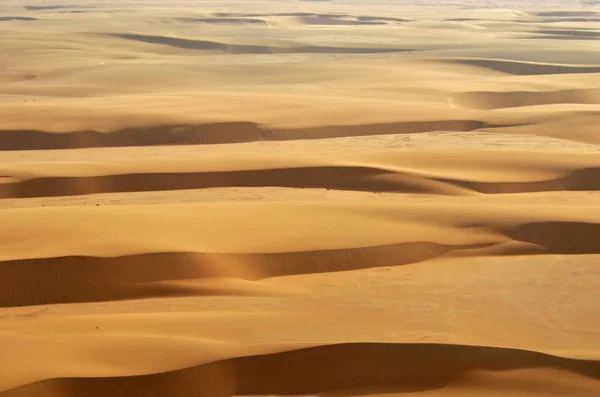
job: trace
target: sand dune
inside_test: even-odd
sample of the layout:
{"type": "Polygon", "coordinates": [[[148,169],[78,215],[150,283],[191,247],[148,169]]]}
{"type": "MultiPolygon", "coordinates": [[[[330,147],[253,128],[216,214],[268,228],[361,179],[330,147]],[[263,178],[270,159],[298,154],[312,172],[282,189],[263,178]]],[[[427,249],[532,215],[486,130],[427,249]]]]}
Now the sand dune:
{"type": "Polygon", "coordinates": [[[327,126],[307,128],[285,129],[271,128],[248,122],[215,123],[202,125],[187,125],[159,126],[148,128],[130,128],[109,133],[86,131],[63,133],[53,133],[44,131],[22,130],[2,131],[0,138],[0,149],[5,150],[31,150],[106,147],[164,145],[207,144],[216,144],[261,141],[273,141],[303,139],[323,139],[339,137],[394,134],[407,134],[434,131],[467,131],[487,127],[484,123],[471,120],[442,120],[427,122],[410,122],[372,125],[340,126],[327,126]]]}
{"type": "Polygon", "coordinates": [[[537,33],[548,35],[552,35],[554,37],[558,37],[562,36],[580,40],[583,39],[592,39],[600,37],[600,31],[589,30],[581,29],[574,30],[564,29],[540,29],[537,33]]]}
{"type": "Polygon", "coordinates": [[[597,48],[600,14],[588,0],[549,4],[530,1],[479,2],[464,0],[425,6],[416,1],[350,2],[276,0],[204,2],[30,0],[27,4],[0,3],[0,352],[0,397],[166,396],[183,397],[351,397],[596,397],[600,395],[599,309],[600,207],[600,59],[597,48]]]}
{"type": "Polygon", "coordinates": [[[535,13],[536,16],[545,17],[555,17],[559,18],[568,17],[591,17],[598,16],[598,12],[592,11],[544,11],[535,13]]]}
{"type": "Polygon", "coordinates": [[[14,16],[15,17],[8,16],[2,16],[0,19],[1,22],[8,21],[33,21],[40,20],[37,18],[30,17],[14,16]]]}
{"type": "Polygon", "coordinates": [[[504,73],[518,75],[547,75],[562,74],[585,73],[596,73],[600,72],[600,67],[596,66],[587,66],[565,65],[537,63],[494,59],[459,59],[455,60],[449,60],[445,62],[453,62],[461,64],[465,64],[471,66],[476,66],[497,71],[504,73]]]}
{"type": "MultiPolygon", "coordinates": [[[[313,273],[344,271],[377,267],[406,265],[434,258],[456,250],[486,248],[484,244],[453,246],[422,242],[353,249],[258,255],[195,253],[161,253],[102,258],[79,256],[29,260],[7,261],[0,263],[3,280],[0,284],[3,288],[0,307],[26,306],[65,303],[90,302],[185,296],[235,295],[288,295],[291,291],[266,288],[255,281],[261,278],[313,273]],[[68,278],[73,283],[57,289],[60,280],[55,278],[57,274],[68,278]],[[11,286],[23,283],[30,284],[32,291],[17,291],[11,286]],[[245,285],[238,280],[253,280],[245,285]],[[253,264],[245,268],[244,263],[253,264]]],[[[535,250],[531,248],[515,246],[511,250],[521,253],[535,250]]]]}
{"type": "MultiPolygon", "coordinates": [[[[421,323],[428,323],[439,316],[440,312],[432,309],[430,298],[444,291],[448,300],[455,302],[455,316],[469,316],[472,325],[479,324],[483,327],[476,332],[463,331],[462,335],[470,341],[485,341],[489,344],[492,335],[501,337],[511,330],[511,325],[499,320],[516,309],[511,302],[493,298],[505,288],[507,282],[517,282],[522,289],[520,293],[510,296],[519,299],[538,295],[547,288],[542,284],[523,283],[528,267],[535,266],[538,271],[546,272],[550,267],[560,263],[570,266],[556,266],[557,272],[549,273],[544,281],[555,284],[557,289],[548,294],[547,298],[527,304],[530,308],[536,310],[540,317],[523,312],[521,318],[525,327],[516,339],[514,335],[492,344],[502,345],[506,343],[536,347],[546,352],[551,346],[555,349],[562,344],[553,338],[557,330],[551,326],[557,318],[551,314],[566,307],[560,301],[573,285],[577,285],[588,293],[593,292],[580,282],[593,274],[593,257],[587,272],[575,261],[562,257],[554,262],[546,257],[526,257],[514,264],[505,261],[485,261],[470,273],[464,265],[449,263],[442,266],[438,263],[415,269],[409,269],[407,274],[384,272],[369,274],[368,279],[364,279],[365,273],[344,272],[347,277],[313,278],[312,290],[305,293],[330,296],[327,300],[316,300],[301,296],[287,300],[285,306],[281,306],[281,296],[272,300],[273,306],[261,299],[246,303],[253,306],[259,304],[265,309],[259,311],[247,310],[228,313],[227,308],[238,308],[238,302],[206,298],[193,301],[175,300],[164,306],[157,300],[148,301],[145,306],[132,302],[111,307],[107,302],[95,310],[125,310],[127,313],[89,315],[89,307],[59,306],[52,309],[41,307],[24,308],[14,314],[14,320],[8,317],[6,323],[14,326],[23,321],[35,321],[48,335],[40,339],[40,335],[31,337],[30,330],[22,330],[18,340],[7,334],[13,345],[10,354],[19,352],[18,346],[37,344],[41,346],[50,339],[54,342],[40,350],[40,361],[32,368],[38,380],[48,375],[48,368],[44,369],[44,361],[52,357],[47,355],[54,348],[65,353],[76,347],[93,354],[104,349],[115,352],[124,349],[117,356],[103,355],[107,361],[99,362],[97,356],[88,363],[89,355],[65,356],[65,366],[51,371],[75,371],[81,377],[96,376],[100,373],[132,374],[132,370],[155,372],[160,368],[173,364],[173,359],[182,358],[198,364],[218,357],[225,358],[236,354],[235,342],[232,346],[233,350],[209,338],[208,343],[197,345],[202,339],[202,335],[218,335],[218,339],[227,338],[233,341],[263,340],[258,347],[264,354],[298,348],[289,345],[290,341],[311,341],[313,345],[318,341],[339,340],[340,335],[345,335],[345,340],[352,341],[362,340],[368,328],[371,340],[381,338],[389,341],[391,321],[396,321],[400,340],[412,340],[422,337],[421,342],[428,338],[439,339],[440,335],[404,332],[404,328],[413,322],[407,323],[405,316],[412,317],[411,313],[416,309],[421,323]],[[480,296],[490,304],[495,304],[495,310],[485,313],[470,312],[468,302],[459,294],[455,295],[447,289],[457,291],[470,285],[467,278],[478,274],[478,278],[471,281],[491,289],[489,294],[480,296]],[[356,318],[357,299],[378,299],[382,296],[410,296],[413,300],[413,295],[404,295],[401,290],[413,290],[415,301],[405,302],[406,309],[390,306],[388,314],[402,312],[403,316],[384,315],[377,312],[387,307],[360,305],[366,316],[356,318]],[[160,355],[161,351],[155,348],[140,351],[127,359],[128,363],[137,362],[134,366],[123,367],[123,359],[117,357],[125,351],[135,351],[136,347],[130,345],[133,340],[138,348],[149,343],[159,343],[169,354],[161,356],[162,360],[143,360],[140,354],[145,356],[160,355]],[[392,279],[408,281],[434,270],[432,276],[439,276],[438,280],[431,278],[428,291],[421,289],[419,284],[405,283],[400,290],[396,284],[386,284],[392,279]],[[66,330],[86,336],[81,341],[60,339],[60,334],[66,330]],[[288,346],[264,344],[264,340],[272,340],[275,334],[278,340],[287,340],[288,346]],[[323,323],[321,319],[324,313],[335,313],[336,323],[323,323]],[[455,278],[456,286],[448,284],[447,276],[458,272],[460,276],[455,278]],[[348,286],[360,281],[365,288],[349,291],[348,286]],[[572,280],[559,281],[573,271],[581,274],[572,280]],[[497,277],[508,269],[515,274],[502,280],[497,277]],[[231,327],[230,315],[236,316],[238,324],[244,328],[231,327]],[[490,278],[481,277],[481,270],[486,267],[491,271],[490,278]],[[345,294],[348,306],[344,308],[340,299],[345,294]],[[301,324],[310,324],[312,328],[302,331],[301,324]],[[111,340],[113,346],[107,348],[102,341],[111,340]],[[172,312],[174,302],[180,308],[179,312],[172,312]],[[168,340],[160,340],[161,335],[171,335],[168,340]],[[262,332],[263,327],[269,327],[271,334],[262,332]],[[489,268],[491,264],[502,264],[506,265],[489,268]],[[422,301],[415,297],[424,296],[429,296],[422,301]],[[181,350],[181,342],[186,346],[187,350],[181,350]],[[491,335],[484,330],[496,330],[491,335]],[[201,340],[192,340],[195,335],[201,340]],[[56,313],[47,313],[51,309],[56,313]],[[357,292],[364,295],[355,296],[357,292]],[[282,325],[286,331],[282,333],[282,325]]],[[[568,311],[561,317],[581,333],[593,323],[594,319],[588,316],[582,318],[576,313],[568,311]]],[[[534,376],[532,387],[541,394],[554,386],[542,377],[536,382],[534,376]]],[[[576,384],[593,397],[594,383],[579,382],[571,377],[571,388],[576,384]]],[[[585,346],[584,340],[570,339],[568,349],[585,346]]],[[[551,348],[549,353],[582,359],[581,353],[553,353],[551,348]]],[[[445,323],[433,320],[428,329],[432,330],[445,323]]],[[[570,302],[581,303],[584,296],[571,296],[570,302]]],[[[204,390],[196,384],[196,389],[183,395],[192,395],[204,390]]],[[[249,345],[244,350],[246,356],[256,351],[249,345]]],[[[507,374],[505,381],[516,380],[513,374],[507,374]]],[[[288,288],[295,283],[290,279],[291,283],[281,285],[288,288]]],[[[351,360],[349,362],[360,364],[361,361],[351,360]]],[[[178,387],[166,383],[165,387],[178,387]]],[[[181,362],[170,369],[182,366],[181,362]]],[[[145,381],[137,387],[145,387],[145,381]]],[[[569,393],[564,388],[560,393],[569,393]]],[[[311,344],[305,342],[304,348],[311,344]]]]}
{"type": "Polygon", "coordinates": [[[329,217],[310,218],[328,207],[318,203],[225,205],[216,203],[201,206],[153,207],[100,207],[4,211],[2,236],[18,235],[31,224],[37,224],[36,234],[30,233],[28,244],[41,247],[35,253],[18,242],[4,244],[0,267],[2,274],[0,305],[6,306],[122,299],[156,296],[171,296],[207,293],[202,286],[162,283],[166,280],[195,280],[207,277],[233,277],[252,280],[277,276],[338,271],[410,264],[449,254],[470,255],[485,247],[491,255],[503,255],[545,252],[555,254],[599,254],[600,219],[585,217],[589,208],[583,207],[574,212],[562,206],[553,207],[522,206],[518,215],[496,205],[483,206],[477,211],[451,206],[427,205],[389,205],[377,207],[368,204],[335,206],[328,209],[329,217]],[[245,233],[255,228],[265,233],[243,243],[220,241],[221,233],[231,236],[229,222],[244,222],[245,233]],[[288,210],[299,218],[288,215],[286,220],[298,226],[299,230],[287,230],[283,219],[271,225],[272,231],[260,224],[267,212],[272,217],[284,215],[288,210]],[[325,226],[338,224],[348,230],[326,241],[322,238],[332,233],[325,226]],[[103,230],[86,230],[82,225],[96,222],[103,218],[103,230]],[[372,235],[361,238],[359,227],[371,224],[372,235]],[[151,232],[132,236],[130,230],[147,230],[151,232]],[[14,286],[29,284],[27,291],[19,292],[14,286]],[[381,215],[387,210],[389,222],[382,222],[381,215]],[[277,252],[268,247],[278,240],[277,252]],[[311,235],[302,235],[303,228],[313,231],[311,235]],[[67,277],[69,283],[61,287],[62,277],[67,277]],[[55,225],[61,219],[60,231],[55,225]],[[191,223],[200,226],[193,230],[191,223]],[[44,219],[36,223],[37,216],[44,219]],[[280,239],[285,234],[287,242],[280,239]]]}
{"type": "Polygon", "coordinates": [[[327,14],[314,14],[299,13],[295,14],[281,14],[277,15],[291,17],[283,22],[289,23],[291,22],[300,25],[320,25],[325,26],[348,25],[375,25],[396,24],[410,21],[405,19],[397,18],[370,16],[335,15],[327,14]]]}
{"type": "Polygon", "coordinates": [[[559,17],[555,18],[550,18],[542,21],[545,22],[557,23],[566,22],[584,22],[588,23],[600,22],[600,18],[588,17],[559,17]]]}
{"type": "Polygon", "coordinates": [[[271,46],[231,44],[204,40],[194,40],[172,37],[143,35],[123,33],[121,34],[112,34],[113,37],[128,40],[138,41],[146,43],[170,46],[183,49],[187,49],[213,51],[220,51],[233,54],[284,54],[321,53],[344,54],[377,53],[382,53],[403,52],[409,50],[396,48],[358,47],[342,47],[308,46],[280,47],[271,46]]]}
{"type": "Polygon", "coordinates": [[[267,156],[261,158],[237,156],[229,160],[225,158],[200,161],[155,161],[151,163],[70,163],[12,164],[0,165],[1,179],[0,198],[20,198],[65,196],[104,193],[174,190],[226,187],[254,187],[269,186],[299,188],[313,188],[375,192],[386,192],[452,195],[519,193],[546,191],[600,191],[600,163],[596,155],[564,157],[562,163],[551,159],[546,154],[522,153],[530,159],[525,162],[504,156],[497,152],[490,152],[487,159],[472,154],[468,167],[489,162],[490,158],[497,157],[495,167],[467,175],[463,169],[470,153],[465,153],[462,161],[451,153],[422,152],[423,159],[401,151],[359,155],[286,158],[267,156]],[[422,160],[433,157],[446,160],[446,164],[455,163],[455,171],[427,167],[422,160]],[[523,162],[532,169],[531,174],[514,172],[523,162]]]}
{"type": "Polygon", "coordinates": [[[260,19],[244,18],[195,18],[191,17],[189,18],[178,18],[178,21],[187,22],[213,23],[220,24],[265,24],[266,22],[260,19]]]}
{"type": "Polygon", "coordinates": [[[295,12],[289,12],[287,13],[217,13],[213,15],[219,19],[257,17],[261,18],[280,17],[288,17],[297,18],[300,23],[319,25],[334,25],[338,24],[342,25],[351,24],[357,25],[361,23],[369,24],[370,23],[376,24],[385,23],[395,23],[408,22],[411,20],[407,19],[385,16],[376,16],[330,13],[295,12]]]}
{"type": "MultiPolygon", "coordinates": [[[[382,192],[391,191],[406,193],[419,193],[461,195],[469,194],[469,189],[460,189],[460,182],[448,181],[438,181],[408,174],[395,173],[375,168],[362,167],[308,167],[296,169],[283,169],[248,171],[161,173],[148,173],[87,177],[42,177],[14,183],[4,182],[0,191],[0,198],[18,198],[79,195],[86,194],[124,192],[191,189],[223,187],[247,187],[272,186],[302,188],[318,188],[382,192]]],[[[519,189],[519,184],[504,183],[497,187],[492,184],[483,185],[482,189],[487,189],[490,193],[510,191],[530,191],[536,189],[549,190],[600,190],[596,185],[593,178],[597,171],[591,170],[589,178],[576,176],[564,180],[525,184],[519,189]],[[568,182],[574,180],[584,179],[582,186],[568,182]]],[[[468,185],[477,185],[467,182],[462,182],[468,185]]]]}
{"type": "Polygon", "coordinates": [[[476,108],[491,109],[552,104],[600,104],[600,89],[596,88],[590,89],[570,90],[543,92],[510,92],[506,93],[498,92],[474,92],[462,94],[452,98],[452,104],[463,106],[476,108]]]}
{"type": "MultiPolygon", "coordinates": [[[[526,351],[485,347],[442,345],[347,344],[306,349],[283,353],[241,358],[180,371],[151,376],[111,379],[112,388],[106,388],[107,383],[92,379],[72,379],[40,383],[10,392],[7,396],[24,396],[28,393],[34,392],[41,396],[57,396],[55,390],[63,390],[70,395],[85,393],[91,396],[99,396],[112,393],[115,386],[119,391],[118,396],[132,395],[150,396],[152,392],[185,395],[198,392],[198,386],[202,386],[199,396],[266,395],[306,395],[357,389],[373,393],[391,388],[408,393],[447,388],[460,378],[473,372],[483,373],[544,367],[557,368],[559,378],[564,377],[561,371],[600,379],[600,367],[597,361],[578,361],[526,351]],[[337,370],[333,373],[324,372],[319,369],[322,364],[337,370]],[[366,366],[355,357],[360,357],[375,364],[366,366]],[[430,362],[437,362],[436,367],[432,369],[430,362]]],[[[570,386],[562,385],[558,382],[543,385],[546,391],[559,389],[563,392],[580,393],[593,393],[599,389],[580,389],[577,383],[570,386]]],[[[535,387],[537,376],[525,376],[524,381],[535,387]]],[[[540,371],[538,379],[553,371],[540,371]]],[[[514,388],[518,391],[523,385],[515,384],[514,388]]],[[[504,387],[512,390],[510,383],[504,387]]]]}
{"type": "Polygon", "coordinates": [[[30,11],[38,11],[53,10],[66,8],[70,8],[69,6],[57,5],[42,5],[38,6],[30,5],[26,5],[28,6],[23,6],[24,9],[30,11]]]}

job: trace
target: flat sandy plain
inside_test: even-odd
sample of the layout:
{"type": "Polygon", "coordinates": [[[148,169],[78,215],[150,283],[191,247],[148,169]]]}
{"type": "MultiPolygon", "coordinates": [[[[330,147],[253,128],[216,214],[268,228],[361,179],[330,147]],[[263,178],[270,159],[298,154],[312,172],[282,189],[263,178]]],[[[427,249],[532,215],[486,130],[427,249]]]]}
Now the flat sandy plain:
{"type": "Polygon", "coordinates": [[[0,397],[229,397],[233,396],[420,397],[600,397],[600,9],[596,3],[570,1],[570,8],[535,9],[541,2],[457,2],[441,7],[434,1],[304,1],[59,2],[31,0],[0,3],[0,397]]]}

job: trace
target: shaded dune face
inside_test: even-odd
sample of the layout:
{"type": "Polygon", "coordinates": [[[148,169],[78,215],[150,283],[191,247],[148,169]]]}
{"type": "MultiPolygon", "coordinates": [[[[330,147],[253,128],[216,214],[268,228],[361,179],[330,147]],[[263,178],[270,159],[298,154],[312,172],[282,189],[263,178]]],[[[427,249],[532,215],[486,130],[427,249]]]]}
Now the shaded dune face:
{"type": "Polygon", "coordinates": [[[600,13],[593,1],[485,3],[463,0],[425,6],[408,2],[254,1],[250,2],[68,1],[57,3],[33,0],[26,4],[0,3],[0,397],[386,397],[600,397],[600,312],[600,132],[600,13]]]}
{"type": "MultiPolygon", "coordinates": [[[[142,253],[125,255],[109,252],[111,243],[83,235],[76,231],[78,225],[66,226],[64,233],[75,236],[80,235],[80,242],[71,242],[74,249],[87,240],[97,241],[95,251],[87,251],[87,255],[62,256],[39,253],[37,258],[30,260],[27,252],[12,254],[13,259],[0,262],[0,305],[5,307],[31,305],[185,296],[236,295],[235,290],[211,287],[205,280],[220,278],[256,280],[285,276],[326,273],[384,267],[389,269],[398,266],[415,264],[436,258],[470,256],[498,256],[553,254],[571,255],[600,254],[600,223],[562,220],[534,221],[524,219],[510,226],[503,225],[493,213],[483,217],[465,213],[462,219],[457,215],[456,225],[445,231],[456,236],[466,232],[460,243],[449,243],[434,234],[422,237],[412,236],[419,231],[399,220],[396,228],[404,233],[403,239],[393,244],[348,246],[341,249],[317,249],[316,241],[309,240],[301,251],[281,248],[279,253],[220,253],[215,249],[198,250],[203,240],[199,234],[197,247],[191,239],[187,250],[179,252],[166,252],[155,246],[154,237],[134,242],[123,234],[120,238],[121,244],[138,246],[142,253]],[[92,253],[99,250],[107,255],[101,258],[92,253]],[[494,232],[486,236],[486,230],[494,232]]],[[[166,207],[157,212],[151,211],[146,214],[162,215],[164,224],[178,222],[175,213],[169,215],[170,209],[166,207]]],[[[138,214],[128,220],[122,219],[120,227],[135,230],[144,217],[138,214]]],[[[316,230],[323,227],[320,220],[306,220],[306,228],[316,230]]],[[[260,222],[261,216],[246,218],[246,227],[256,227],[260,222]]],[[[255,244],[267,246],[270,236],[254,236],[255,244]]],[[[109,225],[121,218],[108,211],[103,217],[109,225]]],[[[449,213],[433,209],[435,218],[442,219],[449,213]]],[[[240,295],[261,294],[259,290],[239,291],[240,295]]],[[[356,227],[361,224],[349,218],[345,227],[356,227]]],[[[47,216],[56,216],[63,212],[47,209],[47,216]]],[[[296,211],[306,211],[303,205],[295,205],[296,211]]],[[[114,237],[120,235],[119,228],[113,227],[114,237]]],[[[67,245],[62,248],[62,252],[69,252],[71,248],[67,245]]],[[[213,234],[209,225],[203,233],[213,234]]],[[[194,211],[204,211],[201,205],[194,211]]],[[[36,238],[51,238],[42,234],[36,238]]],[[[216,227],[214,233],[219,233],[220,227],[216,227]]],[[[239,211],[245,207],[236,206],[239,211]]]]}
{"type": "Polygon", "coordinates": [[[144,173],[98,176],[46,176],[11,182],[12,175],[3,176],[8,180],[0,186],[0,198],[25,198],[70,196],[109,193],[164,191],[232,187],[280,187],[306,189],[323,189],[371,192],[384,192],[464,196],[480,193],[491,194],[523,193],[557,191],[600,191],[600,168],[585,168],[568,172],[563,176],[544,180],[523,182],[517,181],[504,181],[500,182],[463,180],[432,176],[422,176],[415,173],[389,170],[385,167],[320,166],[314,167],[277,168],[276,169],[205,172],[183,172],[144,173]]]}
{"type": "Polygon", "coordinates": [[[247,45],[230,44],[205,40],[195,40],[161,36],[143,35],[124,33],[119,34],[110,34],[117,38],[184,49],[193,50],[218,51],[234,54],[285,54],[320,53],[343,54],[382,53],[403,52],[409,50],[397,48],[340,47],[314,46],[279,47],[273,46],[247,45]]]}
{"type": "Polygon", "coordinates": [[[37,18],[30,17],[10,16],[3,16],[1,17],[0,18],[0,22],[7,21],[33,21],[40,20],[37,18]]]}
{"type": "Polygon", "coordinates": [[[192,17],[188,18],[179,18],[176,20],[183,22],[196,23],[229,24],[267,24],[264,20],[252,18],[195,18],[192,17]]]}
{"type": "Polygon", "coordinates": [[[157,253],[105,258],[76,256],[0,262],[0,272],[3,276],[0,306],[7,307],[60,303],[95,302],[116,300],[188,296],[233,295],[256,295],[269,294],[268,290],[248,291],[215,287],[201,283],[201,279],[223,277],[250,280],[293,275],[343,271],[410,264],[434,258],[456,250],[488,247],[488,244],[468,244],[457,246],[444,245],[433,242],[415,242],[373,247],[350,248],[339,250],[295,252],[275,254],[219,254],[195,252],[189,253],[157,253]],[[27,290],[17,290],[13,286],[26,283],[31,287],[27,290]],[[66,278],[68,283],[60,282],[66,278]]]}
{"type": "Polygon", "coordinates": [[[584,66],[526,62],[500,59],[462,59],[455,62],[472,66],[482,67],[491,70],[514,75],[545,75],[568,74],[577,74],[596,73],[600,72],[600,66],[584,66]]]}
{"type": "Polygon", "coordinates": [[[53,133],[44,131],[26,130],[0,131],[0,149],[5,150],[33,150],[102,147],[114,147],[176,145],[199,145],[237,143],[261,141],[278,141],[312,139],[322,139],[359,136],[398,134],[410,134],[434,131],[470,131],[480,128],[491,127],[482,122],[473,120],[441,120],[428,122],[412,122],[349,126],[325,126],[289,129],[267,127],[248,122],[219,123],[200,125],[186,125],[160,126],[149,128],[131,128],[108,133],[92,131],[81,131],[66,133],[53,133]]]}
{"type": "MultiPolygon", "coordinates": [[[[502,371],[544,367],[568,371],[594,379],[600,378],[600,364],[596,361],[575,360],[556,357],[529,351],[473,346],[422,344],[341,344],[299,350],[283,353],[239,358],[163,374],[134,377],[113,378],[108,382],[97,379],[65,379],[48,381],[28,386],[5,393],[10,397],[19,397],[35,391],[38,395],[46,397],[77,395],[101,396],[111,393],[117,396],[137,395],[150,396],[154,393],[174,393],[180,396],[213,396],[228,397],[236,395],[305,395],[320,393],[360,390],[372,392],[398,390],[402,393],[421,392],[443,388],[466,374],[476,371],[502,371]],[[323,366],[333,369],[329,372],[322,371],[323,366]]],[[[589,394],[592,390],[580,390],[575,386],[569,391],[589,394]]],[[[519,391],[519,386],[515,385],[513,391],[519,391]]]]}
{"type": "Polygon", "coordinates": [[[543,92],[511,92],[507,93],[495,92],[473,92],[460,94],[450,100],[453,105],[482,109],[489,109],[510,108],[526,106],[533,106],[553,104],[600,104],[600,89],[595,88],[593,89],[570,90],[543,92]]]}
{"type": "Polygon", "coordinates": [[[512,245],[492,243],[475,243],[451,246],[432,242],[415,242],[373,247],[350,248],[341,250],[294,252],[275,254],[218,254],[197,252],[191,253],[157,253],[104,258],[78,256],[8,261],[0,262],[1,286],[0,305],[4,307],[50,304],[186,296],[235,295],[260,295],[262,291],[237,291],[203,284],[197,281],[207,278],[230,277],[251,280],[300,274],[324,273],[383,267],[391,267],[412,264],[450,254],[459,255],[470,255],[470,251],[485,248],[498,248],[492,251],[493,255],[560,254],[576,255],[587,254],[600,254],[598,234],[600,230],[600,224],[549,222],[522,225],[505,232],[509,240],[523,244],[512,245]],[[28,289],[14,287],[28,284],[28,289]]]}

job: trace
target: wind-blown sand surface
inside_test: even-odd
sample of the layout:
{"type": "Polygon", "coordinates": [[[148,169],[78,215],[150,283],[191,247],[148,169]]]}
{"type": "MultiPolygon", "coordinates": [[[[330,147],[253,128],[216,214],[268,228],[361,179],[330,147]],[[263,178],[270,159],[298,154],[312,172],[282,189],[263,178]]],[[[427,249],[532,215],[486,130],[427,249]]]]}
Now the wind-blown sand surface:
{"type": "Polygon", "coordinates": [[[424,1],[154,1],[116,2],[107,0],[54,2],[35,0],[0,4],[0,397],[232,397],[237,396],[414,397],[600,397],[600,8],[592,1],[560,3],[452,1],[445,5],[424,1]]]}

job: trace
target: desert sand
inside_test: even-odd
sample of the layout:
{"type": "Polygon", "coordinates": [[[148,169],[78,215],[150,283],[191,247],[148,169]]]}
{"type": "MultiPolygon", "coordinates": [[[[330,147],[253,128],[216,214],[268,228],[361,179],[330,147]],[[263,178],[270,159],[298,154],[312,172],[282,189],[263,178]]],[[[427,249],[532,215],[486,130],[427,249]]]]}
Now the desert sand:
{"type": "Polygon", "coordinates": [[[600,397],[600,7],[592,1],[547,2],[521,1],[330,0],[188,1],[32,0],[0,3],[0,397],[232,397],[236,396],[373,397],[600,397]]]}

